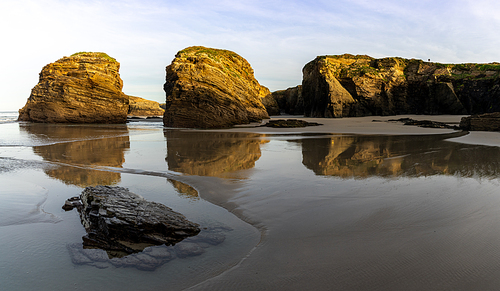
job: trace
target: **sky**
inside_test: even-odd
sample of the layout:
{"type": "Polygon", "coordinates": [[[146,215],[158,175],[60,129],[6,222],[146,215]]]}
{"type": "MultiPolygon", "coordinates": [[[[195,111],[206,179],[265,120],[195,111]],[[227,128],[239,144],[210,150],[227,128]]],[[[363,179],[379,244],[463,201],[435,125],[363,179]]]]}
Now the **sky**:
{"type": "Polygon", "coordinates": [[[163,87],[166,66],[170,64],[177,52],[187,47],[197,45],[234,51],[249,61],[260,84],[268,87],[272,92],[301,84],[303,66],[317,56],[348,53],[369,55],[376,58],[397,56],[446,63],[479,63],[500,62],[500,1],[492,0],[348,0],[313,1],[282,0],[255,1],[137,0],[110,1],[102,0],[0,0],[0,50],[1,54],[0,85],[0,111],[17,110],[23,107],[32,89],[38,83],[38,75],[44,66],[66,56],[82,51],[104,52],[121,62],[120,74],[124,84],[123,93],[160,102],[166,101],[163,87]]]}

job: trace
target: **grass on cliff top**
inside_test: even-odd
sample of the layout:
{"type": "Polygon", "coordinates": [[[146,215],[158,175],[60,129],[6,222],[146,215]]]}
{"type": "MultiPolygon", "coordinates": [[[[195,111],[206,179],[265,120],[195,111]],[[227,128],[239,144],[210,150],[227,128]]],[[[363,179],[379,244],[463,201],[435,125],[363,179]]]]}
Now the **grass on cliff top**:
{"type": "Polygon", "coordinates": [[[320,59],[318,60],[327,58],[340,59],[367,59],[371,60],[374,59],[374,58],[367,55],[357,55],[347,54],[343,54],[341,55],[329,55],[319,56],[316,58],[320,59]]]}
{"type": "Polygon", "coordinates": [[[407,59],[399,57],[391,57],[376,59],[366,55],[360,55],[344,54],[342,55],[327,55],[319,56],[305,65],[304,69],[308,69],[310,66],[314,66],[317,62],[325,60],[324,66],[331,66],[328,60],[340,60],[340,62],[334,61],[333,67],[333,71],[337,73],[336,77],[348,77],[361,76],[366,74],[375,76],[380,75],[386,69],[390,68],[396,64],[403,68],[405,72],[404,77],[407,77],[407,70],[410,65],[415,66],[415,65],[422,66],[428,72],[425,74],[436,75],[438,69],[447,68],[451,71],[450,77],[454,79],[487,79],[500,77],[500,63],[495,62],[486,64],[474,63],[452,64],[446,64],[433,62],[429,62],[418,59],[407,59]],[[348,62],[343,62],[342,59],[349,60],[348,62]]]}
{"type": "Polygon", "coordinates": [[[193,46],[184,49],[178,52],[176,56],[181,57],[185,57],[191,55],[198,56],[204,54],[205,54],[210,58],[217,60],[220,60],[221,57],[228,58],[235,58],[242,59],[242,57],[237,54],[233,52],[228,50],[220,49],[209,48],[201,46],[193,46]]]}
{"type": "Polygon", "coordinates": [[[102,52],[78,52],[71,55],[72,56],[85,55],[96,56],[104,58],[112,62],[117,62],[116,59],[111,57],[107,54],[102,52]]]}
{"type": "MultiPolygon", "coordinates": [[[[228,50],[220,49],[209,48],[201,46],[193,46],[184,49],[180,51],[176,54],[176,57],[185,58],[185,57],[206,55],[207,57],[220,64],[222,64],[222,68],[225,74],[229,74],[236,78],[242,78],[242,76],[238,69],[233,68],[232,65],[228,65],[228,62],[223,60],[224,59],[228,60],[234,63],[234,60],[237,60],[250,67],[250,65],[244,58],[233,52],[228,50]]],[[[238,67],[247,77],[252,75],[242,66],[238,67]]]]}

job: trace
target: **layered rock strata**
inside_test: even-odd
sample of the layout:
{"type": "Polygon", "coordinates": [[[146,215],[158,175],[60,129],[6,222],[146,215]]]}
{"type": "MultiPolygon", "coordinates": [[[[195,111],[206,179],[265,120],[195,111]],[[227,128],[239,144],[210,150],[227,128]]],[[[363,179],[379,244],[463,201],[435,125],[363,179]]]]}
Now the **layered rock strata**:
{"type": "Polygon", "coordinates": [[[460,124],[460,128],[465,130],[476,131],[500,131],[500,112],[496,112],[494,113],[487,113],[478,115],[474,115],[462,118],[460,124]]]}
{"type": "Polygon", "coordinates": [[[159,102],[149,100],[138,97],[133,96],[129,96],[129,107],[128,116],[147,116],[145,117],[154,116],[163,116],[165,109],[161,108],[159,102]]]}
{"type": "Polygon", "coordinates": [[[142,251],[145,247],[155,245],[173,245],[188,237],[199,233],[200,229],[198,224],[188,221],[184,216],[161,204],[147,201],[142,197],[122,187],[98,186],[94,187],[86,187],[80,196],[82,205],[79,210],[82,223],[88,233],[83,238],[84,246],[100,248],[110,252],[115,256],[119,256],[142,251]]]}
{"type": "Polygon", "coordinates": [[[46,65],[41,71],[38,84],[33,88],[25,106],[19,110],[19,121],[26,121],[56,123],[125,123],[129,106],[129,97],[122,92],[123,83],[119,75],[120,64],[114,59],[103,53],[77,53],[69,57],[64,57],[53,63],[46,65]]]}
{"type": "Polygon", "coordinates": [[[317,117],[347,117],[377,115],[416,114],[471,114],[500,111],[500,64],[496,63],[486,64],[460,64],[456,65],[425,62],[421,60],[397,58],[387,58],[377,59],[364,55],[346,55],[320,56],[303,67],[302,96],[304,100],[304,112],[306,116],[317,117]]]}
{"type": "Polygon", "coordinates": [[[260,85],[254,77],[253,69],[245,59],[231,51],[196,46],[187,48],[178,52],[170,65],[166,67],[166,81],[164,88],[166,95],[166,107],[163,120],[166,127],[201,128],[220,128],[229,127],[236,124],[243,124],[269,118],[267,111],[262,103],[261,99],[270,94],[269,90],[265,87],[260,85]]]}

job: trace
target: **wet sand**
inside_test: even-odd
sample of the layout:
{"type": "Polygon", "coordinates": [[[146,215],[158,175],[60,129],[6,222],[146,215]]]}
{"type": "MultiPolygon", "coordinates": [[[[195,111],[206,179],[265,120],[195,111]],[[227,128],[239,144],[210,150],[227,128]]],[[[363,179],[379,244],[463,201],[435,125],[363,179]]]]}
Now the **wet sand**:
{"type": "MultiPolygon", "coordinates": [[[[40,201],[39,209],[51,226],[35,216],[35,223],[17,227],[10,224],[0,230],[16,240],[3,238],[3,253],[1,273],[27,282],[20,285],[45,287],[53,286],[41,267],[47,262],[52,276],[64,274],[57,286],[78,281],[78,287],[106,286],[110,288],[172,289],[213,290],[495,290],[500,282],[500,194],[499,190],[500,156],[498,133],[474,132],[466,135],[447,129],[427,129],[386,121],[403,117],[457,123],[462,116],[393,116],[335,119],[298,118],[325,124],[315,127],[284,129],[245,126],[219,131],[164,130],[153,122],[148,125],[129,124],[128,128],[109,130],[105,127],[81,140],[74,142],[75,126],[64,131],[56,145],[48,144],[43,140],[51,135],[44,126],[24,129],[36,144],[31,148],[25,147],[23,139],[13,132],[11,138],[19,147],[1,147],[3,160],[24,165],[13,171],[7,168],[0,177],[16,191],[24,189],[15,185],[28,174],[40,201]],[[176,260],[151,273],[111,267],[103,270],[85,266],[73,267],[65,252],[58,253],[54,262],[48,249],[64,249],[65,241],[78,242],[82,235],[76,215],[62,212],[60,207],[65,199],[78,194],[87,183],[103,183],[103,179],[108,183],[128,187],[152,200],[174,205],[189,217],[204,219],[213,215],[224,221],[232,221],[216,210],[205,212],[210,206],[180,197],[198,194],[202,199],[224,208],[255,228],[241,232],[232,245],[228,235],[229,252],[223,246],[208,256],[196,257],[189,261],[176,260]],[[38,231],[45,244],[29,244],[37,256],[21,255],[18,246],[30,234],[25,228],[38,231]],[[58,236],[55,245],[43,232],[58,236]],[[191,186],[199,192],[188,190],[177,181],[191,186]],[[85,280],[85,276],[97,276],[97,282],[85,280]],[[71,231],[61,237],[60,228],[71,231]],[[52,258],[48,262],[39,258],[45,256],[52,258]]],[[[233,221],[236,230],[245,227],[233,221]]]]}
{"type": "MultiPolygon", "coordinates": [[[[257,165],[250,180],[246,181],[224,201],[217,193],[207,191],[201,181],[195,182],[202,198],[224,206],[259,228],[263,234],[261,242],[240,264],[220,275],[195,286],[190,290],[496,290],[500,283],[500,245],[500,196],[497,172],[483,176],[466,170],[460,174],[447,172],[450,167],[444,166],[443,173],[386,177],[376,175],[344,177],[313,174],[296,165],[306,157],[295,156],[287,144],[272,144],[273,148],[261,157],[271,164],[281,164],[280,171],[272,171],[273,166],[257,165]]],[[[308,121],[319,122],[326,125],[301,129],[239,128],[228,131],[244,131],[264,134],[290,132],[380,134],[384,135],[401,134],[440,134],[453,132],[451,130],[419,128],[398,123],[372,122],[373,119],[386,120],[394,117],[364,117],[332,120],[301,118],[308,121]]],[[[459,143],[499,146],[498,133],[477,132],[450,140],[459,143]]],[[[407,116],[412,118],[446,122],[459,122],[460,116],[407,116]]],[[[495,161],[489,168],[498,168],[499,164],[495,161]]]]}

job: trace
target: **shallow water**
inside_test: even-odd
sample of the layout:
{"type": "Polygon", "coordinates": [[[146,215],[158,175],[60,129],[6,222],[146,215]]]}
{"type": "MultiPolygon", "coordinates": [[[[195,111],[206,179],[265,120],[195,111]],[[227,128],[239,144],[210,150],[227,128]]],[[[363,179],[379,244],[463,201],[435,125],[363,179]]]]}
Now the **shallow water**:
{"type": "Polygon", "coordinates": [[[114,126],[57,125],[43,124],[13,123],[1,125],[2,129],[0,152],[0,182],[2,189],[0,196],[0,276],[2,280],[2,290],[57,290],[103,288],[110,290],[158,290],[166,287],[170,290],[179,290],[211,277],[236,264],[259,242],[260,234],[256,229],[222,208],[200,199],[195,189],[174,179],[178,175],[169,170],[166,161],[166,143],[162,128],[114,126]],[[183,214],[190,220],[199,223],[203,228],[218,229],[225,237],[224,242],[218,245],[204,244],[204,254],[191,257],[177,257],[152,271],[141,270],[133,265],[126,267],[116,267],[108,261],[89,264],[73,264],[69,249],[82,244],[82,237],[85,233],[76,210],[66,212],[60,208],[66,199],[80,194],[84,187],[98,184],[126,187],[150,201],[162,203],[183,214]]]}
{"type": "Polygon", "coordinates": [[[60,290],[93,288],[115,290],[179,290],[195,285],[194,289],[263,289],[416,290],[471,289],[493,290],[498,282],[500,246],[499,180],[500,148],[456,143],[446,141],[462,133],[424,136],[385,136],[337,134],[294,134],[268,135],[227,132],[164,130],[159,122],[122,125],[59,125],[16,123],[0,124],[0,255],[0,274],[3,290],[60,290]],[[100,184],[123,186],[151,201],[163,203],[203,226],[224,225],[226,239],[222,244],[208,247],[203,255],[175,259],[152,271],[143,271],[133,267],[116,267],[108,262],[101,264],[73,264],[67,246],[79,245],[84,232],[76,210],[65,212],[61,208],[67,198],[79,195],[84,186],[100,184]]]}

